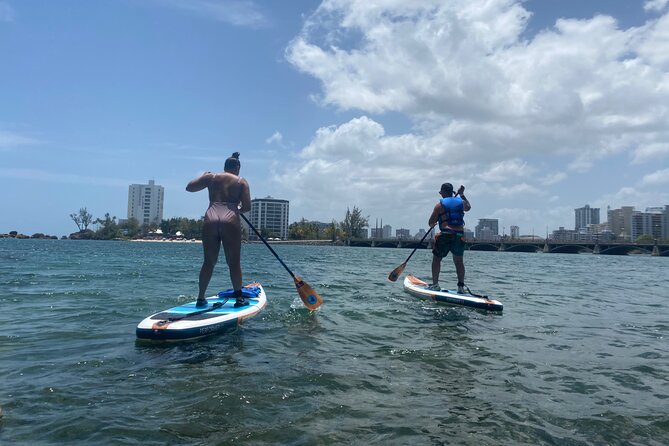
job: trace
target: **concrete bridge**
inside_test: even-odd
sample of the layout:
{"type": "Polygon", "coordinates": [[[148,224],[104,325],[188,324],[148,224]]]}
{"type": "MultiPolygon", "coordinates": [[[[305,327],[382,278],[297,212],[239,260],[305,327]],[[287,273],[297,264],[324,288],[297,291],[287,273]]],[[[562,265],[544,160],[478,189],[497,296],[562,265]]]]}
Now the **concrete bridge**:
{"type": "MultiPolygon", "coordinates": [[[[466,241],[466,249],[473,251],[535,252],[554,253],[587,253],[609,255],[646,254],[656,256],[669,256],[669,242],[660,243],[656,241],[642,242],[624,242],[620,241],[604,242],[562,242],[547,240],[536,241],[505,239],[498,241],[471,240],[466,241]]],[[[429,243],[425,240],[422,244],[418,240],[402,239],[349,239],[348,246],[370,247],[409,248],[429,249],[429,243]]]]}

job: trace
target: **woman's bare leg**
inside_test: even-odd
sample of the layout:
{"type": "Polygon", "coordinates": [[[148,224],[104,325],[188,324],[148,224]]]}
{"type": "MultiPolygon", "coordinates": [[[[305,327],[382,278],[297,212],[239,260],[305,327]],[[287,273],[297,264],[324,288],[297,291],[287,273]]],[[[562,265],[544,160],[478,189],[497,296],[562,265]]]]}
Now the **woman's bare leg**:
{"type": "Polygon", "coordinates": [[[199,286],[198,301],[201,301],[205,299],[206,290],[213,274],[213,271],[218,259],[221,244],[221,240],[219,236],[218,231],[215,225],[206,225],[203,227],[202,242],[204,254],[204,259],[199,276],[199,286]]]}
{"type": "Polygon", "coordinates": [[[241,248],[241,227],[238,225],[231,224],[225,226],[222,236],[222,241],[227,264],[229,268],[231,282],[234,290],[242,290],[241,248]]]}

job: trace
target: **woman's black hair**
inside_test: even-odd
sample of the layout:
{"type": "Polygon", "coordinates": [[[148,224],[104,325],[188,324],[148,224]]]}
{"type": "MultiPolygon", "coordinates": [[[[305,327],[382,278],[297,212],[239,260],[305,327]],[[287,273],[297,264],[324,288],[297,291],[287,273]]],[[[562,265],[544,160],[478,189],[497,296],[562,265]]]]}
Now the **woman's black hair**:
{"type": "Polygon", "coordinates": [[[240,163],[239,159],[240,153],[238,152],[234,152],[231,157],[230,157],[225,161],[224,170],[227,171],[231,171],[235,170],[240,167],[240,163]]]}

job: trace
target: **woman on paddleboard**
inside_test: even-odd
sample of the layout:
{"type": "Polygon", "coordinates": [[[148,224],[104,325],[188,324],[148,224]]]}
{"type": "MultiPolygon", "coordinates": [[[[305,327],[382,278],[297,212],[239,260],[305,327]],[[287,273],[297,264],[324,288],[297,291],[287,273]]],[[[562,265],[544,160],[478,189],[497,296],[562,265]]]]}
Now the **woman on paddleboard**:
{"type": "Polygon", "coordinates": [[[199,276],[199,290],[196,307],[207,307],[205,293],[217,262],[221,245],[224,251],[236,300],[235,307],[248,306],[248,300],[242,297],[241,242],[242,236],[239,212],[245,213],[251,210],[250,188],[247,181],[239,176],[240,169],[239,152],[235,152],[232,156],[225,161],[224,172],[220,173],[206,172],[188,183],[186,190],[193,193],[208,188],[210,203],[205,215],[202,233],[202,241],[204,253],[204,259],[199,276]]]}
{"type": "Polygon", "coordinates": [[[463,257],[465,245],[464,236],[464,213],[470,210],[471,206],[464,194],[464,186],[461,186],[453,197],[453,186],[449,182],[441,185],[440,194],[442,198],[435,206],[428,222],[430,227],[435,226],[438,222],[440,231],[436,236],[433,250],[432,271],[433,284],[428,288],[435,290],[441,290],[438,283],[441,267],[441,260],[451,252],[456,271],[458,282],[458,293],[465,294],[464,287],[465,269],[463,257]]]}

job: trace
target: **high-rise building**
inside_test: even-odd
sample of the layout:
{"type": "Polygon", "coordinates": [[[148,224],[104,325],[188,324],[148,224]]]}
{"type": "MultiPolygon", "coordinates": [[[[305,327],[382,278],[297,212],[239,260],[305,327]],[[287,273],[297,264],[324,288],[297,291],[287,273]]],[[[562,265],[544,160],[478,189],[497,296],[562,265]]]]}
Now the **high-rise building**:
{"type": "Polygon", "coordinates": [[[384,225],[383,228],[383,238],[391,238],[392,236],[392,229],[391,225],[384,225]]]}
{"type": "Polygon", "coordinates": [[[400,239],[403,238],[410,238],[410,230],[408,229],[401,228],[396,230],[396,238],[400,239]]]}
{"type": "Polygon", "coordinates": [[[479,219],[479,223],[475,226],[475,237],[478,239],[484,239],[489,240],[494,238],[499,235],[499,223],[498,219],[479,219]]]}
{"type": "Polygon", "coordinates": [[[511,225],[513,226],[510,226],[510,236],[512,239],[516,239],[519,238],[520,235],[519,226],[515,225],[511,225]]]}
{"type": "Polygon", "coordinates": [[[575,231],[579,231],[579,229],[584,228],[591,224],[600,224],[600,208],[591,208],[587,203],[584,207],[575,209],[575,231]]]}
{"type": "Polygon", "coordinates": [[[646,235],[658,239],[663,238],[663,234],[665,230],[664,226],[666,225],[664,209],[655,207],[656,208],[647,208],[645,213],[637,211],[632,214],[632,219],[631,240],[634,241],[640,236],[646,235]]]}
{"type": "Polygon", "coordinates": [[[150,180],[148,184],[130,184],[128,194],[128,213],[127,211],[128,220],[134,218],[141,224],[161,224],[163,217],[164,187],[155,184],[154,180],[150,180]]]}
{"type": "MultiPolygon", "coordinates": [[[[246,214],[254,227],[264,236],[275,238],[288,239],[289,200],[276,199],[270,196],[264,198],[251,200],[251,211],[246,214]]],[[[256,239],[257,237],[253,231],[247,231],[250,239],[256,239]]]]}
{"type": "Polygon", "coordinates": [[[624,206],[619,209],[607,209],[607,215],[608,225],[609,229],[615,237],[619,239],[630,240],[632,239],[632,216],[635,211],[633,206],[624,206]]]}

